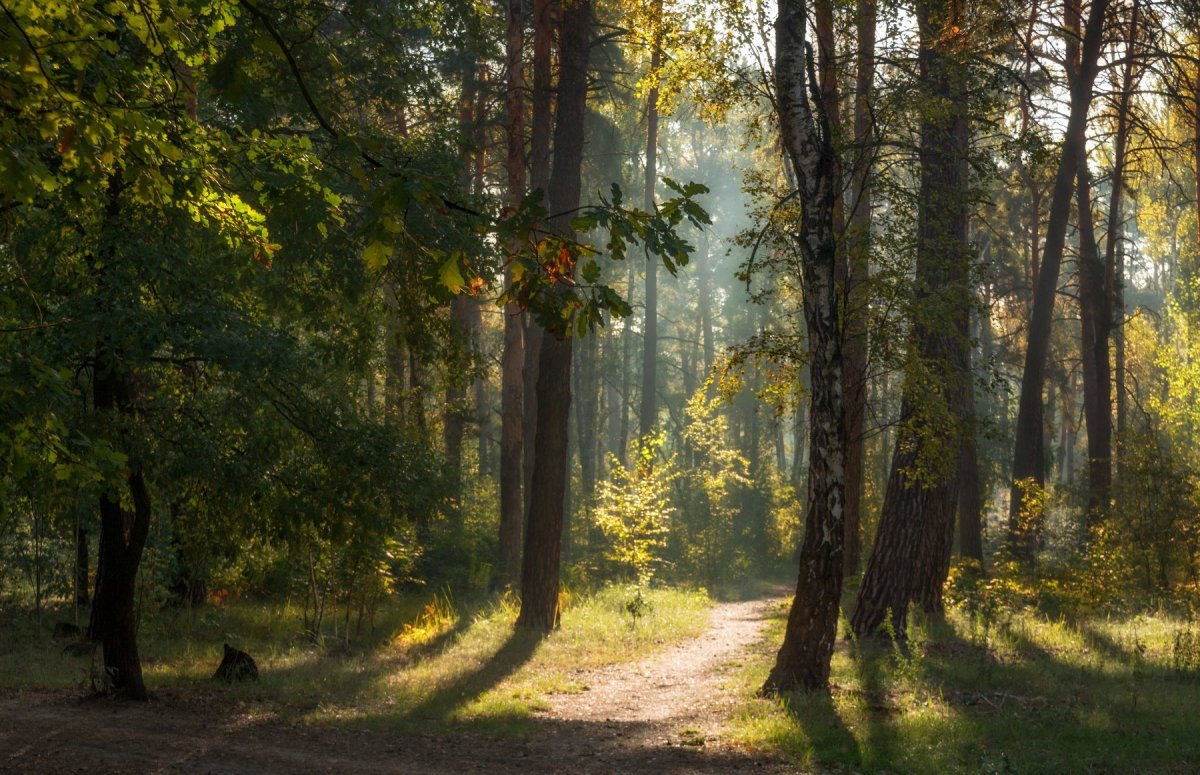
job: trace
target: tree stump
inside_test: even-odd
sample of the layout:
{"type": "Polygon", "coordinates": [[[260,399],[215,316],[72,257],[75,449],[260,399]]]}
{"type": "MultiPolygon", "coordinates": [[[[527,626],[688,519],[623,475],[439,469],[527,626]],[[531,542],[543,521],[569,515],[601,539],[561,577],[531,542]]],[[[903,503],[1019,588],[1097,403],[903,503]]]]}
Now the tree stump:
{"type": "Polygon", "coordinates": [[[259,677],[257,665],[254,660],[248,653],[234,648],[226,643],[224,647],[224,656],[213,677],[214,680],[219,680],[231,683],[249,680],[257,681],[259,677]]]}

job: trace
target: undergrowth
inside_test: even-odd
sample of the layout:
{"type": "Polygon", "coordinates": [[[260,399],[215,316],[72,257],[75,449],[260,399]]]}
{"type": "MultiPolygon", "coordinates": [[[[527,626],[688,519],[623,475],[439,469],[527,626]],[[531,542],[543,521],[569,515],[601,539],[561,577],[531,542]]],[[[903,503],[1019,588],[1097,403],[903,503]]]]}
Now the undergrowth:
{"type": "Polygon", "coordinates": [[[782,636],[786,609],[775,613],[766,629],[758,657],[748,662],[737,677],[739,695],[745,699],[730,728],[731,739],[750,748],[778,752],[806,770],[872,773],[1180,773],[1200,771],[1200,628],[1186,611],[1165,608],[1133,613],[1061,604],[1074,591],[1020,589],[1012,578],[977,578],[955,577],[950,611],[944,621],[914,616],[905,648],[898,648],[887,638],[839,641],[833,658],[830,696],[800,693],[771,700],[755,696],[782,636]],[[1039,594],[1059,605],[1038,607],[1039,594]]]}
{"type": "MultiPolygon", "coordinates": [[[[399,597],[381,607],[374,630],[355,642],[315,646],[298,625],[301,613],[290,605],[232,601],[188,611],[165,611],[142,622],[140,644],[147,683],[152,689],[172,687],[216,692],[280,717],[325,724],[429,730],[441,726],[474,725],[501,733],[520,733],[533,713],[545,706],[545,693],[582,691],[573,671],[636,659],[702,631],[707,624],[708,594],[701,590],[649,589],[643,592],[647,606],[636,622],[626,610],[628,591],[624,586],[612,586],[587,594],[563,592],[562,628],[544,638],[514,628],[519,603],[511,594],[459,602],[446,590],[422,597],[399,597]],[[210,681],[226,640],[254,655],[263,678],[257,683],[228,687],[210,681]]],[[[34,688],[75,688],[86,692],[89,660],[64,657],[47,628],[19,618],[0,629],[0,686],[34,688]]]]}

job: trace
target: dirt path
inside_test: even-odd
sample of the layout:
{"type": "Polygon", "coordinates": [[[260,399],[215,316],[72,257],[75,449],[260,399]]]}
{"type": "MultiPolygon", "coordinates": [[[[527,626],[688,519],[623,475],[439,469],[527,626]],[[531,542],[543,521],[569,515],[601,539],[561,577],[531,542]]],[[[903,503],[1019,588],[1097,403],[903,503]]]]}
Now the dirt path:
{"type": "Polygon", "coordinates": [[[583,692],[550,696],[550,710],[538,718],[530,735],[524,740],[496,739],[467,733],[450,736],[414,735],[289,724],[244,708],[232,708],[220,692],[163,690],[152,703],[141,705],[103,700],[80,701],[75,694],[59,692],[0,693],[0,772],[65,773],[213,773],[219,775],[264,775],[277,772],[436,773],[668,773],[789,772],[783,765],[728,747],[719,735],[735,700],[721,689],[732,667],[755,642],[772,599],[718,604],[712,610],[712,626],[702,635],[644,661],[580,673],[575,677],[587,687],[583,692]]]}

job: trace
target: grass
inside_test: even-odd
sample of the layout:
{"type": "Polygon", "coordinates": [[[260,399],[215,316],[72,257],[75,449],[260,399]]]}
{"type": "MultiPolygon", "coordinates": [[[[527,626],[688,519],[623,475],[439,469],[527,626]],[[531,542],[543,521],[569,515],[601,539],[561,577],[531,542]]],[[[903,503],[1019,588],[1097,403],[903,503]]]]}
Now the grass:
{"type": "Polygon", "coordinates": [[[753,697],[765,678],[776,646],[782,640],[785,608],[772,617],[759,657],[746,665],[738,677],[738,693],[747,698],[735,719],[730,737],[746,746],[780,753],[805,769],[882,773],[1188,773],[1200,770],[1200,632],[1195,625],[1163,614],[1125,618],[1050,619],[1031,611],[1017,613],[984,629],[952,611],[946,621],[917,621],[907,652],[889,643],[840,641],[833,659],[830,697],[799,693],[778,700],[753,697]]]}
{"type": "MultiPolygon", "coordinates": [[[[433,728],[470,726],[498,734],[521,734],[535,712],[545,706],[544,693],[582,691],[572,677],[572,671],[632,660],[703,631],[710,598],[702,591],[659,589],[646,593],[652,609],[637,623],[624,611],[626,588],[610,587],[573,599],[567,595],[561,628],[545,639],[514,629],[517,608],[512,598],[492,598],[460,606],[444,596],[398,599],[379,613],[375,633],[360,646],[320,649],[301,636],[300,613],[289,606],[234,602],[174,614],[166,612],[143,623],[140,642],[145,677],[150,688],[181,687],[216,690],[210,678],[220,660],[223,641],[252,653],[260,668],[261,682],[221,689],[230,699],[281,717],[318,724],[429,731],[433,728]]],[[[24,619],[0,627],[0,686],[54,688],[87,686],[87,659],[65,659],[50,642],[49,626],[37,627],[24,619]]]]}

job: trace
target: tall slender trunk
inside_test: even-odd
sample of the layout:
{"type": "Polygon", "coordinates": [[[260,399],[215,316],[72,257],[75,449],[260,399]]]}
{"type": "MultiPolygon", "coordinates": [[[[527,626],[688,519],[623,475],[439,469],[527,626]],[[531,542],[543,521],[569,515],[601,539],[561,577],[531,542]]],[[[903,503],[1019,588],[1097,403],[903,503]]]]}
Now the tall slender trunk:
{"type": "Polygon", "coordinates": [[[411,415],[411,421],[421,434],[425,433],[427,422],[425,410],[425,393],[424,368],[421,357],[411,345],[411,340],[408,347],[408,387],[411,415]]]}
{"type": "MultiPolygon", "coordinates": [[[[135,603],[136,581],[152,515],[151,502],[139,461],[132,453],[128,459],[126,484],[133,507],[132,515],[122,509],[120,495],[106,488],[98,498],[101,526],[96,578],[88,632],[89,638],[101,643],[105,671],[114,692],[136,700],[147,700],[148,696],[143,680],[136,638],[137,628],[135,603]]],[[[115,413],[128,417],[136,413],[130,374],[120,363],[110,341],[103,334],[97,341],[92,367],[93,409],[99,417],[110,417],[115,413]]],[[[117,230],[120,213],[120,194],[123,184],[115,173],[110,180],[103,222],[104,229],[117,230]]],[[[117,260],[116,240],[112,240],[98,273],[98,298],[103,305],[111,293],[107,267],[117,260]]],[[[113,446],[118,449],[127,446],[122,438],[113,446]]]]}
{"type": "Polygon", "coordinates": [[[703,358],[703,377],[706,381],[711,375],[715,359],[715,344],[712,317],[712,296],[709,264],[711,260],[709,253],[707,230],[703,238],[703,248],[697,252],[695,269],[697,278],[698,296],[698,309],[700,317],[700,321],[703,358]]]}
{"type": "Polygon", "coordinates": [[[603,378],[608,428],[601,449],[600,460],[604,471],[603,476],[607,476],[610,455],[617,455],[622,435],[623,408],[625,400],[621,391],[628,380],[624,357],[626,334],[623,330],[618,335],[614,328],[606,327],[608,334],[605,339],[605,357],[606,365],[603,378]]]}
{"type": "MultiPolygon", "coordinates": [[[[518,582],[523,520],[523,489],[522,462],[524,442],[522,433],[524,392],[522,371],[524,360],[524,332],[519,308],[514,302],[504,307],[504,336],[501,360],[501,402],[500,507],[497,569],[492,583],[496,587],[514,585],[518,582]]],[[[506,69],[506,167],[507,203],[510,213],[516,213],[525,194],[526,176],[525,167],[524,96],[525,82],[522,58],[524,46],[524,17],[522,0],[507,0],[506,69]]],[[[522,248],[516,237],[509,246],[510,262],[522,248]]],[[[513,283],[512,269],[509,265],[505,270],[506,286],[513,283]]]]}
{"type": "MultiPolygon", "coordinates": [[[[1114,345],[1117,433],[1118,439],[1125,429],[1125,405],[1124,386],[1125,382],[1124,323],[1124,230],[1122,209],[1124,192],[1129,128],[1129,110],[1133,91],[1138,75],[1135,63],[1141,11],[1141,0],[1134,0],[1131,10],[1125,49],[1125,62],[1118,94],[1116,133],[1114,139],[1114,161],[1107,223],[1105,251],[1106,290],[1111,299],[1109,326],[1114,345]]],[[[1118,453],[1117,462],[1119,467],[1121,461],[1118,453]]]]}
{"type": "MultiPolygon", "coordinates": [[[[537,428],[535,437],[532,485],[522,567],[522,601],[517,625],[546,633],[558,625],[559,574],[564,513],[571,393],[572,342],[569,331],[544,332],[540,348],[537,384],[537,428]]],[[[591,5],[589,0],[576,0],[562,9],[560,40],[560,66],[554,138],[555,158],[548,188],[550,212],[563,214],[550,220],[550,227],[563,236],[570,236],[571,212],[577,208],[580,197],[590,35],[591,5]]]]}
{"type": "Polygon", "coordinates": [[[1081,341],[1080,345],[1088,455],[1088,500],[1085,518],[1085,539],[1089,528],[1096,523],[1107,506],[1111,480],[1111,373],[1109,365],[1109,328],[1111,295],[1106,291],[1105,270],[1095,237],[1092,211],[1090,175],[1086,160],[1080,160],[1077,189],[1078,232],[1079,236],[1078,283],[1081,341]]]}
{"type": "MultiPolygon", "coordinates": [[[[1114,264],[1113,314],[1114,364],[1114,381],[1116,416],[1116,435],[1119,444],[1126,431],[1127,414],[1125,328],[1125,303],[1124,299],[1125,275],[1125,247],[1122,230],[1121,236],[1117,238],[1116,253],[1114,264]]],[[[1116,464],[1118,482],[1122,476],[1123,456],[1118,448],[1116,464]]]]}
{"type": "Polygon", "coordinates": [[[919,56],[920,75],[930,103],[946,107],[922,114],[919,158],[920,170],[916,255],[917,302],[912,346],[918,348],[921,376],[906,377],[899,432],[878,528],[851,623],[859,637],[877,632],[890,612],[895,633],[903,636],[910,599],[932,612],[942,611],[942,591],[949,565],[958,495],[957,456],[941,463],[931,457],[922,431],[913,422],[928,422],[921,415],[929,401],[941,398],[933,419],[939,424],[939,436],[957,451],[968,422],[971,379],[969,370],[970,250],[966,239],[969,215],[967,76],[960,6],[955,2],[919,0],[916,6],[921,45],[919,56]],[[941,395],[930,397],[931,382],[941,395]]]}
{"type": "MultiPolygon", "coordinates": [[[[1038,249],[1040,244],[1040,234],[1042,193],[1041,186],[1029,165],[1023,157],[1018,157],[1017,168],[1029,194],[1029,237],[1027,245],[1029,259],[1028,272],[1030,299],[1032,299],[1036,288],[1039,271],[1038,249]]],[[[1023,86],[1019,92],[1018,102],[1021,119],[1020,124],[1020,134],[1023,138],[1031,129],[1033,122],[1033,107],[1030,86],[1036,57],[1035,38],[1035,31],[1040,9],[1039,0],[1033,0],[1030,5],[1022,46],[1024,50],[1023,86]]]]}
{"type": "Polygon", "coordinates": [[[443,407],[443,443],[447,470],[452,480],[449,510],[449,517],[454,528],[461,524],[461,498],[463,482],[463,447],[467,414],[468,416],[465,364],[470,362],[469,350],[471,319],[473,300],[466,295],[457,295],[451,302],[451,337],[455,338],[460,357],[449,364],[450,371],[446,376],[445,403],[443,407]]]}
{"type": "Polygon", "coordinates": [[[1193,99],[1194,117],[1193,155],[1195,186],[1196,229],[1197,249],[1200,254],[1200,57],[1196,57],[1194,61],[1196,72],[1194,83],[1193,99]]]}
{"type": "MultiPolygon", "coordinates": [[[[659,258],[647,250],[645,290],[645,312],[643,350],[642,388],[639,431],[641,436],[645,436],[656,424],[658,324],[657,266],[659,258]]],[[[647,96],[646,156],[643,205],[645,212],[653,212],[655,207],[655,190],[657,178],[657,155],[659,115],[658,105],[659,95],[658,85],[653,85],[647,96]]],[[[662,0],[656,0],[650,70],[653,78],[657,79],[661,58],[661,42],[662,0]]]]}
{"type": "Polygon", "coordinates": [[[871,184],[874,149],[873,87],[875,70],[876,0],[858,0],[856,7],[857,40],[854,133],[853,197],[846,236],[846,259],[844,287],[845,309],[843,377],[847,431],[846,466],[846,537],[845,570],[848,576],[858,571],[861,560],[861,504],[863,495],[865,454],[864,431],[866,404],[867,332],[868,301],[866,293],[871,252],[872,202],[871,184]]]}
{"type": "Polygon", "coordinates": [[[1031,525],[1022,525],[1023,487],[1032,481],[1039,487],[1044,484],[1044,472],[1039,466],[1039,446],[1041,406],[1054,305],[1079,160],[1085,146],[1087,119],[1103,36],[1104,22],[1109,0],[1092,0],[1083,37],[1078,69],[1070,84],[1070,110],[1051,198],[1050,212],[1041,264],[1027,330],[1027,346],[1022,377],[1014,444],[1008,539],[1015,553],[1024,560],[1032,560],[1034,549],[1040,539],[1040,517],[1036,514],[1031,525]]]}
{"type": "Polygon", "coordinates": [[[77,522],[75,530],[75,537],[76,555],[74,567],[74,598],[76,607],[87,607],[90,602],[89,587],[89,566],[88,533],[87,528],[82,524],[81,516],[77,514],[77,522]]]}
{"type": "MultiPolygon", "coordinates": [[[[450,305],[452,352],[460,356],[448,363],[443,411],[443,445],[447,468],[453,483],[448,513],[454,530],[461,524],[461,493],[463,478],[462,454],[467,413],[466,398],[467,378],[462,367],[464,362],[469,362],[472,299],[464,295],[456,295],[450,305]]],[[[458,128],[461,155],[460,190],[464,195],[471,195],[476,169],[476,160],[482,150],[474,146],[478,84],[476,61],[472,58],[463,70],[459,105],[458,128]]]]}
{"type": "MultiPolygon", "coordinates": [[[[621,369],[621,398],[619,435],[615,439],[615,453],[622,466],[626,463],[630,432],[632,404],[631,396],[633,385],[631,373],[632,363],[632,335],[627,320],[621,331],[622,358],[621,369]]],[[[626,288],[628,300],[632,306],[635,283],[635,263],[631,261],[628,264],[628,272],[626,288]]]]}
{"type": "MultiPolygon", "coordinates": [[[[535,0],[533,26],[533,80],[531,98],[531,126],[529,160],[531,190],[543,192],[543,206],[549,206],[546,197],[550,174],[551,133],[553,126],[551,68],[555,6],[552,0],[535,0]]],[[[523,432],[524,444],[524,508],[527,515],[531,504],[534,457],[534,443],[537,427],[537,389],[539,361],[543,332],[531,316],[526,314],[524,332],[523,396],[524,409],[523,432]]]]}
{"type": "MultiPolygon", "coordinates": [[[[482,347],[482,311],[483,299],[470,299],[467,310],[470,350],[474,376],[473,381],[473,409],[472,416],[475,426],[477,454],[477,473],[481,476],[490,475],[490,410],[482,347]]],[[[479,65],[472,125],[474,157],[471,192],[478,199],[484,195],[487,166],[487,138],[488,120],[487,111],[491,93],[488,87],[489,69],[487,63],[479,65]]]]}
{"type": "Polygon", "coordinates": [[[804,204],[797,241],[801,259],[804,316],[810,349],[811,384],[809,416],[810,450],[806,528],[800,549],[798,583],[787,621],[784,639],[763,689],[769,693],[797,688],[827,690],[843,578],[845,418],[842,391],[841,335],[839,328],[839,302],[835,279],[837,258],[834,216],[837,163],[827,114],[810,103],[810,93],[819,106],[820,94],[807,73],[807,10],[804,0],[780,0],[775,28],[775,79],[780,134],[804,204]]]}
{"type": "MultiPolygon", "coordinates": [[[[969,427],[963,435],[959,474],[959,550],[962,557],[977,560],[982,566],[983,560],[983,506],[975,427],[969,427]]],[[[974,407],[971,416],[974,418],[974,407]]]]}
{"type": "Polygon", "coordinates": [[[597,475],[597,461],[595,440],[599,433],[599,372],[598,368],[599,348],[599,337],[594,335],[579,344],[577,358],[577,404],[575,409],[580,470],[581,499],[585,502],[590,499],[596,487],[597,475]]]}

